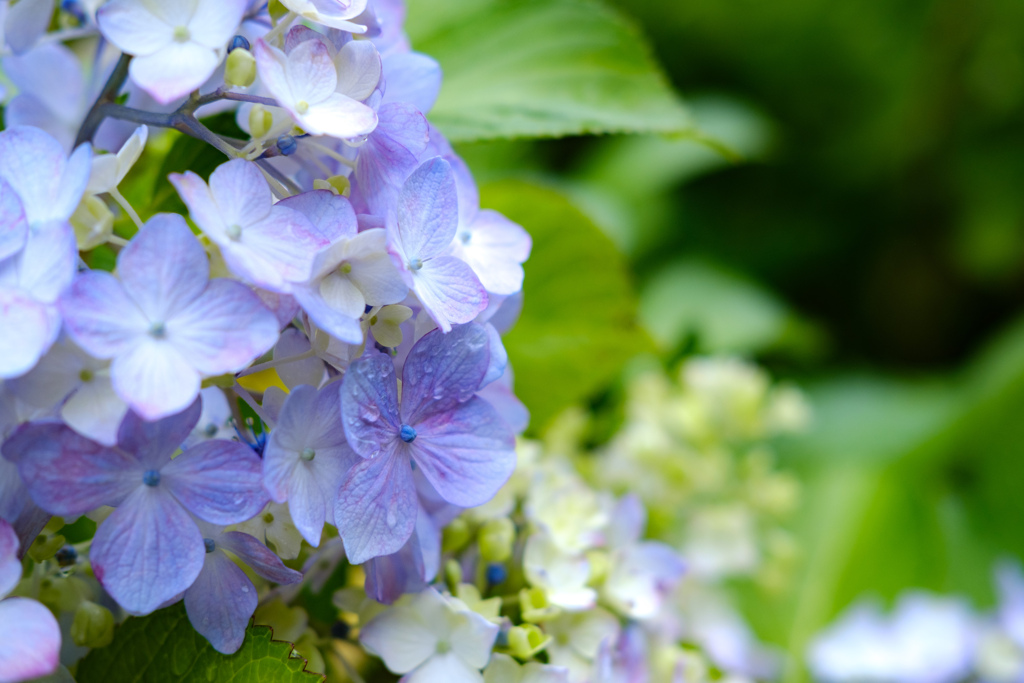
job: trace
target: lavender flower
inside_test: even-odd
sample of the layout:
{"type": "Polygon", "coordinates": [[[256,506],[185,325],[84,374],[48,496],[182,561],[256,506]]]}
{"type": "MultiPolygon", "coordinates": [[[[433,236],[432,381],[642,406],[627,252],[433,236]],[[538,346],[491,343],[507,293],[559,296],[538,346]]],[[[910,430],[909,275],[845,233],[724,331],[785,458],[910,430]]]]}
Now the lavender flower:
{"type": "Polygon", "coordinates": [[[97,579],[125,610],[134,614],[148,614],[190,587],[201,572],[205,556],[202,536],[190,514],[212,524],[237,524],[254,516],[268,501],[260,477],[261,461],[246,445],[231,441],[211,440],[190,448],[172,460],[171,455],[185,441],[200,416],[200,404],[198,400],[183,412],[157,422],[146,422],[131,412],[121,425],[117,447],[104,447],[57,423],[24,424],[3,444],[3,456],[16,463],[34,501],[53,515],[78,516],[106,504],[117,508],[98,528],[89,556],[97,579]]]}
{"type": "Polygon", "coordinates": [[[454,328],[449,336],[433,330],[416,343],[404,365],[402,398],[399,404],[394,366],[389,357],[373,351],[350,365],[341,388],[341,410],[345,432],[352,449],[364,459],[349,470],[339,493],[335,517],[348,554],[354,564],[399,551],[413,532],[418,508],[412,468],[418,468],[444,501],[463,507],[478,505],[490,500],[515,469],[514,438],[510,429],[487,402],[475,396],[490,366],[489,336],[482,326],[471,324],[454,328]]]}

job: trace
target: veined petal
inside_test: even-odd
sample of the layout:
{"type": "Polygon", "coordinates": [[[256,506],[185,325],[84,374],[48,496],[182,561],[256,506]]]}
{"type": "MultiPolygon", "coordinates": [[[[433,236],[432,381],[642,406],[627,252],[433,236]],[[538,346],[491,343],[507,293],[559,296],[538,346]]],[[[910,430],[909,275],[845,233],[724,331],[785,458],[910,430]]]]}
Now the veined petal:
{"type": "Polygon", "coordinates": [[[386,215],[396,201],[404,181],[417,166],[418,159],[426,149],[429,138],[428,125],[424,116],[413,105],[393,103],[381,106],[378,111],[378,124],[366,142],[359,150],[358,162],[355,172],[356,183],[370,211],[382,217],[386,215]]]}
{"type": "Polygon", "coordinates": [[[219,245],[227,240],[226,227],[219,208],[209,188],[202,178],[190,170],[183,174],[170,174],[168,178],[189,210],[190,215],[198,226],[211,240],[219,245]]]}
{"type": "Polygon", "coordinates": [[[194,584],[185,591],[184,602],[189,619],[195,629],[208,640],[215,650],[223,654],[232,654],[240,648],[244,640],[245,630],[258,604],[256,588],[242,570],[222,552],[216,551],[205,555],[203,568],[194,584]]]}
{"type": "Polygon", "coordinates": [[[454,177],[450,164],[441,157],[434,157],[421,164],[405,182],[399,195],[394,227],[389,226],[389,237],[406,262],[405,267],[416,260],[424,261],[438,255],[448,247],[455,235],[458,222],[458,201],[454,177]]]}
{"type": "Polygon", "coordinates": [[[319,284],[318,293],[327,306],[347,317],[358,320],[365,310],[366,300],[362,292],[349,277],[338,274],[328,274],[319,284]]]}
{"type": "Polygon", "coordinates": [[[369,652],[380,657],[391,672],[398,674],[405,674],[419,666],[435,653],[438,641],[438,635],[434,624],[426,623],[419,613],[410,606],[403,605],[390,608],[372,618],[360,631],[360,641],[369,652]]]}
{"type": "Polygon", "coordinates": [[[113,360],[110,371],[113,386],[118,395],[135,411],[148,420],[156,420],[182,411],[194,401],[200,389],[200,376],[194,367],[169,340],[150,339],[143,337],[133,346],[127,349],[113,360]]]}
{"type": "Polygon", "coordinates": [[[402,421],[414,426],[429,416],[449,411],[457,405],[470,399],[479,388],[490,363],[490,341],[487,329],[475,323],[455,327],[447,336],[436,329],[427,333],[414,345],[404,365],[401,411],[402,421]]]}
{"type": "Polygon", "coordinates": [[[202,535],[188,514],[167,490],[162,486],[141,486],[99,526],[89,553],[96,578],[117,602],[130,613],[140,615],[150,613],[191,586],[201,571],[205,554],[202,535]]]}
{"type": "Polygon", "coordinates": [[[215,279],[209,283],[205,291],[167,322],[167,341],[200,373],[207,376],[240,371],[253,360],[272,348],[278,337],[278,320],[251,290],[240,283],[225,279],[215,279]]]}
{"type": "Polygon", "coordinates": [[[233,553],[248,565],[259,575],[267,580],[280,584],[293,584],[302,580],[302,574],[285,566],[279,557],[251,535],[236,531],[232,531],[219,535],[216,540],[217,545],[233,553]]]}
{"type": "Polygon", "coordinates": [[[292,91],[286,72],[288,57],[283,51],[267,43],[260,37],[253,46],[253,51],[257,64],[258,72],[262,83],[278,101],[281,105],[291,111],[294,107],[296,98],[292,91]]]}
{"type": "Polygon", "coordinates": [[[332,336],[345,343],[354,345],[361,344],[363,340],[363,332],[358,319],[346,315],[327,304],[319,292],[307,287],[299,286],[294,289],[293,294],[302,308],[316,324],[320,328],[332,336]]]}
{"type": "Polygon", "coordinates": [[[74,232],[67,223],[51,223],[42,229],[30,232],[21,253],[11,260],[16,264],[18,285],[24,291],[40,302],[51,303],[67,290],[75,275],[78,256],[74,232]]]}
{"type": "Polygon", "coordinates": [[[158,214],[149,220],[117,257],[118,274],[127,292],[150,321],[166,323],[170,318],[189,305],[202,294],[209,277],[209,265],[206,253],[181,216],[174,214],[158,214]]]}
{"type": "Polygon", "coordinates": [[[219,166],[210,176],[209,189],[215,202],[221,219],[225,225],[235,225],[245,228],[265,218],[270,214],[273,203],[273,195],[267,182],[256,165],[252,162],[241,159],[234,159],[219,166]]]}
{"type": "MultiPolygon", "coordinates": [[[[316,356],[303,360],[286,363],[277,368],[278,374],[287,387],[300,387],[306,385],[315,388],[319,387],[325,376],[325,369],[323,361],[316,356]]],[[[273,350],[273,360],[281,360],[307,354],[311,351],[311,344],[303,332],[293,327],[289,327],[282,332],[278,341],[273,350]]],[[[338,430],[342,429],[338,423],[338,430]]]]}
{"type": "Polygon", "coordinates": [[[304,102],[307,107],[311,107],[326,100],[335,92],[338,76],[337,70],[331,58],[330,51],[322,39],[313,39],[302,42],[294,48],[288,56],[285,72],[293,95],[297,101],[293,104],[300,115],[304,114],[300,103],[304,102]]]}
{"type": "Polygon", "coordinates": [[[207,81],[216,69],[220,61],[220,54],[195,42],[179,42],[173,41],[153,53],[134,57],[129,66],[129,73],[133,82],[143,89],[158,102],[165,105],[187,95],[201,86],[207,81]]]}
{"type": "Polygon", "coordinates": [[[397,440],[400,427],[398,413],[397,384],[393,361],[386,355],[372,352],[350,364],[342,382],[341,391],[341,415],[346,436],[350,445],[357,454],[365,458],[374,457],[381,453],[389,453],[397,440]]]}
{"type": "Polygon", "coordinates": [[[379,228],[373,228],[360,233],[346,245],[346,260],[353,267],[348,277],[359,289],[370,306],[379,306],[399,303],[407,297],[408,289],[386,251],[386,230],[379,228]]]}
{"type": "Polygon", "coordinates": [[[28,233],[28,225],[20,199],[14,190],[0,177],[0,261],[5,259],[17,253],[24,247],[28,233]]]}
{"type": "Polygon", "coordinates": [[[238,243],[240,247],[247,249],[270,264],[281,278],[288,282],[305,282],[310,276],[314,257],[318,250],[327,245],[326,241],[302,214],[283,206],[273,206],[268,216],[243,228],[242,235],[238,243]]]}
{"type": "Polygon", "coordinates": [[[313,547],[319,547],[324,524],[327,518],[327,505],[333,505],[333,495],[329,500],[325,496],[311,469],[301,462],[296,462],[288,477],[288,503],[293,523],[306,541],[313,547]]]}
{"type": "Polygon", "coordinates": [[[28,423],[18,428],[3,445],[3,454],[5,458],[17,464],[19,473],[36,504],[54,514],[67,517],[78,516],[103,505],[118,505],[136,489],[142,485],[143,466],[138,460],[121,450],[102,446],[76,433],[66,426],[54,423],[28,423]]]}
{"type": "Polygon", "coordinates": [[[409,447],[413,457],[425,476],[444,499],[453,504],[463,507],[472,507],[483,504],[492,498],[511,475],[515,467],[514,437],[509,427],[485,400],[475,397],[445,413],[435,413],[416,425],[418,436],[409,447]]]}
{"type": "Polygon", "coordinates": [[[336,525],[344,543],[347,556],[352,564],[360,564],[373,557],[392,554],[400,550],[412,534],[416,520],[418,505],[410,462],[399,453],[391,454],[386,453],[374,458],[363,459],[349,471],[340,489],[335,510],[336,525]]]}
{"type": "Polygon", "coordinates": [[[358,101],[363,101],[370,97],[379,84],[382,73],[381,58],[372,42],[368,41],[350,41],[344,45],[335,58],[335,62],[337,69],[337,82],[336,91],[348,97],[358,101]]]}
{"type": "Polygon", "coordinates": [[[393,103],[406,103],[413,106],[420,112],[429,113],[438,97],[442,81],[442,70],[438,62],[426,55],[414,52],[391,52],[383,60],[383,69],[386,85],[386,89],[383,101],[385,105],[393,103]]]}
{"type": "Polygon", "coordinates": [[[151,8],[154,3],[139,2],[135,0],[111,0],[97,11],[97,22],[103,36],[122,51],[134,55],[145,55],[154,53],[174,41],[174,27],[153,13],[151,8]]]}
{"type": "Polygon", "coordinates": [[[485,290],[470,267],[462,261],[452,256],[442,256],[425,261],[420,270],[413,274],[413,289],[429,314],[443,331],[448,332],[453,324],[468,323],[487,307],[488,298],[485,290]]]}
{"type": "Polygon", "coordinates": [[[167,488],[182,505],[199,518],[212,524],[227,525],[245,522],[262,510],[268,499],[262,485],[261,461],[252,449],[236,441],[210,440],[187,449],[163,468],[162,473],[167,488]]]}
{"type": "Polygon", "coordinates": [[[15,597],[0,601],[0,623],[17,626],[9,629],[0,645],[0,681],[5,682],[25,681],[53,673],[58,668],[61,643],[61,630],[52,613],[40,603],[26,598],[15,597]]]}
{"type": "Polygon", "coordinates": [[[251,3],[249,0],[199,0],[194,13],[188,27],[192,40],[212,50],[222,50],[238,30],[246,11],[251,3]]]}
{"type": "Polygon", "coordinates": [[[280,200],[277,205],[297,211],[306,217],[324,239],[334,242],[342,238],[351,238],[356,235],[358,228],[356,216],[349,199],[326,190],[314,190],[280,200]]]}
{"type": "Polygon", "coordinates": [[[68,159],[62,145],[46,132],[31,126],[13,126],[0,133],[0,177],[8,183],[20,197],[28,222],[34,226],[53,221],[66,221],[78,205],[88,181],[91,164],[91,146],[81,145],[68,159]]]}
{"type": "Polygon", "coordinates": [[[118,443],[121,449],[134,455],[141,462],[145,469],[160,469],[169,461],[171,456],[185,441],[198,421],[201,411],[201,400],[195,400],[185,409],[158,421],[147,421],[132,412],[127,415],[121,424],[118,433],[118,443]]]}
{"type": "Polygon", "coordinates": [[[112,446],[116,444],[119,427],[128,410],[127,405],[114,391],[109,376],[95,378],[82,384],[68,399],[61,409],[61,417],[65,423],[79,433],[104,445],[112,446]]]}
{"type": "Polygon", "coordinates": [[[59,309],[63,316],[67,331],[75,342],[85,351],[96,358],[109,359],[125,353],[138,343],[139,338],[148,331],[150,323],[125,291],[123,285],[111,274],[99,271],[92,271],[79,276],[59,301],[59,309]]]}

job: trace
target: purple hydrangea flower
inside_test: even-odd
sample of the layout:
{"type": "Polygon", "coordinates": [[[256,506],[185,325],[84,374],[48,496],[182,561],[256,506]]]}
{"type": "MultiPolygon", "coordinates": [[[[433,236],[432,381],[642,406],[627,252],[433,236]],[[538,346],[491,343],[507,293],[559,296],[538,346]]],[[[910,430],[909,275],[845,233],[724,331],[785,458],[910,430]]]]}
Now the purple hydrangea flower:
{"type": "Polygon", "coordinates": [[[251,283],[273,291],[288,292],[292,283],[304,282],[309,279],[314,254],[328,243],[303,215],[281,204],[274,204],[271,190],[255,163],[236,158],[220,166],[211,174],[208,186],[196,173],[171,174],[170,180],[187,206],[194,221],[209,239],[218,245],[225,262],[232,272],[251,283]]]}
{"type": "Polygon", "coordinates": [[[7,626],[0,642],[0,681],[13,683],[51,674],[58,668],[61,643],[61,632],[57,621],[48,609],[36,601],[20,597],[4,598],[18,583],[22,576],[22,565],[18,556],[19,540],[13,529],[7,522],[0,520],[0,624],[7,626]]]}
{"type": "Polygon", "coordinates": [[[60,303],[68,333],[78,345],[95,358],[112,359],[110,373],[115,392],[142,416],[149,421],[179,412],[189,405],[199,393],[201,378],[239,371],[274,345],[278,335],[278,321],[251,290],[237,282],[225,279],[209,280],[209,264],[203,249],[180,216],[163,213],[151,219],[117,258],[119,279],[108,273],[93,271],[78,278],[60,303]]]}
{"type": "Polygon", "coordinates": [[[265,449],[263,462],[264,484],[272,499],[279,503],[288,502],[293,523],[308,543],[315,547],[319,545],[324,522],[334,524],[334,501],[345,474],[359,458],[349,448],[340,419],[341,406],[337,385],[330,385],[319,391],[311,386],[304,385],[296,388],[288,395],[265,449]]]}
{"type": "Polygon", "coordinates": [[[392,259],[431,317],[444,332],[449,332],[454,324],[471,322],[487,305],[487,294],[473,270],[465,262],[447,253],[458,228],[458,200],[454,175],[448,162],[438,156],[421,164],[406,181],[399,195],[395,212],[388,220],[388,234],[392,259]]]}
{"type": "Polygon", "coordinates": [[[68,517],[80,515],[106,504],[117,508],[98,528],[89,554],[96,578],[125,610],[134,614],[148,614],[191,587],[202,569],[205,556],[203,538],[191,515],[212,524],[225,525],[245,522],[261,510],[268,500],[262,486],[261,461],[249,447],[234,441],[211,440],[187,449],[172,460],[171,456],[185,440],[200,417],[200,404],[197,399],[186,411],[157,422],[147,422],[130,412],[120,427],[118,446],[106,447],[84,438],[62,424],[48,423],[23,424],[3,446],[3,456],[16,463],[34,501],[50,513],[68,517]]]}
{"type": "Polygon", "coordinates": [[[221,528],[206,524],[200,524],[205,555],[202,568],[195,582],[185,591],[184,602],[189,619],[195,629],[209,640],[214,649],[224,654],[232,654],[240,648],[244,640],[245,630],[259,603],[256,588],[246,574],[224,551],[230,552],[243,561],[259,576],[279,584],[292,584],[302,580],[302,574],[284,566],[280,558],[249,534],[236,531],[224,532],[221,528]]]}
{"type": "Polygon", "coordinates": [[[378,111],[379,122],[376,129],[369,135],[365,144],[358,148],[357,166],[354,173],[358,194],[368,213],[385,217],[394,206],[404,182],[416,168],[429,140],[429,130],[425,117],[412,105],[401,103],[392,103],[382,105],[378,111]]]}
{"type": "Polygon", "coordinates": [[[457,327],[447,336],[436,330],[426,334],[413,348],[403,368],[402,398],[400,403],[392,358],[373,351],[350,365],[341,387],[341,412],[349,445],[363,459],[349,471],[339,492],[335,517],[350,560],[357,565],[373,557],[396,553],[412,535],[419,507],[413,473],[416,467],[445,501],[465,508],[479,505],[490,499],[510,476],[515,465],[514,437],[508,426],[486,401],[476,396],[491,363],[488,332],[476,323],[457,327]]]}
{"type": "Polygon", "coordinates": [[[38,230],[53,222],[65,223],[75,211],[85,191],[91,172],[91,147],[87,144],[79,146],[69,157],[60,143],[46,132],[30,126],[13,126],[0,133],[0,179],[6,181],[19,197],[27,220],[32,229],[38,230]]]}

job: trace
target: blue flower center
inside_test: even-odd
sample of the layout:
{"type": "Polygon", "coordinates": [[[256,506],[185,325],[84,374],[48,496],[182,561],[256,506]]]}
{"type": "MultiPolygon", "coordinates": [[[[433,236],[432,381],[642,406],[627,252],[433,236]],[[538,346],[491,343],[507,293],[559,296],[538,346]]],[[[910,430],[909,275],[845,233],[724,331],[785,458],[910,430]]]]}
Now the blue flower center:
{"type": "Polygon", "coordinates": [[[150,487],[155,487],[159,485],[161,480],[161,474],[159,470],[148,470],[143,475],[143,484],[150,487]]]}
{"type": "Polygon", "coordinates": [[[423,263],[421,259],[416,258],[411,260],[408,264],[408,268],[412,271],[419,271],[423,267],[423,263]]]}
{"type": "Polygon", "coordinates": [[[205,538],[203,542],[204,542],[205,552],[208,554],[213,552],[216,548],[215,542],[209,538],[205,538]]]}
{"type": "Polygon", "coordinates": [[[415,429],[409,425],[406,424],[402,424],[399,433],[400,437],[404,442],[409,443],[413,442],[417,438],[417,433],[415,429]]]}
{"type": "Polygon", "coordinates": [[[166,328],[164,322],[155,322],[151,324],[149,330],[149,334],[154,338],[158,339],[162,339],[166,337],[166,328]]]}

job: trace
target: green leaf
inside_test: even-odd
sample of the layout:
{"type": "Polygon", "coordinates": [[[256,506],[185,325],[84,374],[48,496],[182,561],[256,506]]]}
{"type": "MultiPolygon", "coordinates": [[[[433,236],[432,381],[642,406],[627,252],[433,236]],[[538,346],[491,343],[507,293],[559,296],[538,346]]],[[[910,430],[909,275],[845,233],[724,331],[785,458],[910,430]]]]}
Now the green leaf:
{"type": "Polygon", "coordinates": [[[516,393],[531,411],[533,430],[539,430],[560,411],[605,387],[633,355],[650,349],[650,341],[636,324],[636,301],[623,259],[608,238],[583,214],[562,195],[552,190],[521,182],[501,182],[482,188],[482,206],[498,210],[527,229],[533,238],[533,252],[525,265],[524,306],[521,318],[504,339],[516,379],[516,393]]]}
{"type": "Polygon", "coordinates": [[[772,350],[783,350],[799,355],[813,354],[821,348],[821,335],[812,325],[800,317],[772,293],[755,282],[719,266],[699,260],[685,259],[674,263],[656,273],[642,292],[640,312],[642,323],[664,350],[675,351],[691,338],[696,338],[696,350],[703,353],[754,353],[772,350]]]}
{"type": "Polygon", "coordinates": [[[314,683],[325,680],[324,676],[304,671],[305,660],[293,654],[293,644],[272,640],[272,629],[262,626],[248,628],[241,650],[230,656],[219,654],[189,623],[183,604],[179,603],[145,617],[132,617],[117,629],[113,643],[108,647],[91,651],[79,664],[76,679],[80,683],[107,683],[114,680],[120,683],[175,683],[182,681],[217,683],[314,683]]]}
{"type": "Polygon", "coordinates": [[[590,0],[415,0],[409,3],[409,25],[415,48],[436,58],[445,70],[441,96],[429,117],[453,142],[521,137],[555,137],[593,133],[679,133],[692,128],[687,111],[654,61],[646,41],[633,23],[603,4],[590,0]]]}

